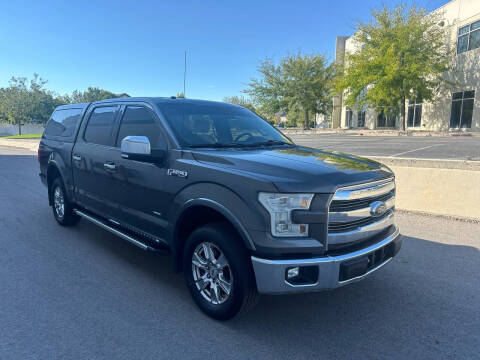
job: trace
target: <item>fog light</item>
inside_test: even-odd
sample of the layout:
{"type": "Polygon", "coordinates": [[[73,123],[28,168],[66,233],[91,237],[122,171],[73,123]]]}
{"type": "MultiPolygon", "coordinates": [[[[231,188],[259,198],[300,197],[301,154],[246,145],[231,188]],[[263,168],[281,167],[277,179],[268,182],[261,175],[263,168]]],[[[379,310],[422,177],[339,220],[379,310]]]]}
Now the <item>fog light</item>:
{"type": "Polygon", "coordinates": [[[299,267],[294,267],[287,270],[287,279],[291,279],[296,277],[299,276],[299,271],[300,273],[299,267]]]}
{"type": "Polygon", "coordinates": [[[300,266],[290,267],[286,268],[285,273],[285,281],[289,284],[294,286],[301,285],[313,285],[318,282],[319,270],[318,266],[314,265],[307,266],[300,266]]]}

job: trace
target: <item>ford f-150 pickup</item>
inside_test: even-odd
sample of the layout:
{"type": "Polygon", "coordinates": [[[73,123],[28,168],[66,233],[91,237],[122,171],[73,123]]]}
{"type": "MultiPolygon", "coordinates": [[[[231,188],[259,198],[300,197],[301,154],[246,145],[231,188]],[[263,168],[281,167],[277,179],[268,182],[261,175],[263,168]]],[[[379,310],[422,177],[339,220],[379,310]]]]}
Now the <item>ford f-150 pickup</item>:
{"type": "Polygon", "coordinates": [[[47,186],[49,203],[56,221],[63,226],[75,225],[81,217],[113,233],[146,251],[167,252],[173,257],[174,271],[183,271],[188,289],[199,308],[216,319],[225,320],[251,308],[261,294],[283,294],[333,289],[361,279],[389,262],[401,248],[401,238],[394,222],[395,190],[394,175],[388,168],[374,161],[349,155],[299,146],[255,113],[235,105],[206,101],[171,98],[120,98],[58,107],[49,120],[39,146],[40,179],[47,186]]]}

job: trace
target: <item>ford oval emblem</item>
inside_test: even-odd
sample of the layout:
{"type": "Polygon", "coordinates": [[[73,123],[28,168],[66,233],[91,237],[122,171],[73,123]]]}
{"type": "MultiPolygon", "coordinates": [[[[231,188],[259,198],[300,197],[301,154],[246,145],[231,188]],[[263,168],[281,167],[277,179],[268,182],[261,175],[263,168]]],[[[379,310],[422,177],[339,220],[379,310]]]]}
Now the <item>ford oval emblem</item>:
{"type": "Polygon", "coordinates": [[[370,204],[370,212],[371,216],[376,217],[382,216],[387,210],[386,204],[382,201],[376,201],[370,204]]]}

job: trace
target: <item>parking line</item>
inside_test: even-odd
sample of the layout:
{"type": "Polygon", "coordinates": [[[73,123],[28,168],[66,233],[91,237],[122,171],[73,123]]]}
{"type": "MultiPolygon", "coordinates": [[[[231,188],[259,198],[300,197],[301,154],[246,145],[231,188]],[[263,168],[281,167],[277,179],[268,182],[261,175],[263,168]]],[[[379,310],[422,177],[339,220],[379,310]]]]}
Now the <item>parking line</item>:
{"type": "Polygon", "coordinates": [[[411,150],[399,153],[390,156],[388,157],[393,157],[397,156],[402,155],[413,152],[423,150],[437,146],[445,145],[443,144],[435,144],[433,145],[432,145],[424,147],[411,150]]]}

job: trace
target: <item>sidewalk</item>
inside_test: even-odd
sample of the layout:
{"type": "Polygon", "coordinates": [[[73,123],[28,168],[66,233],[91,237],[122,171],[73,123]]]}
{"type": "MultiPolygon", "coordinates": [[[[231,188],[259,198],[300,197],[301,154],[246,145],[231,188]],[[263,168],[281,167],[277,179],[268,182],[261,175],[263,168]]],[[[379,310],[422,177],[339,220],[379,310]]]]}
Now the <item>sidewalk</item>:
{"type": "Polygon", "coordinates": [[[4,146],[11,147],[21,148],[36,152],[37,152],[40,140],[41,139],[10,139],[0,138],[0,146],[4,146]]]}

